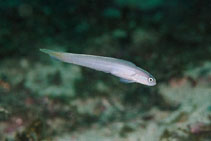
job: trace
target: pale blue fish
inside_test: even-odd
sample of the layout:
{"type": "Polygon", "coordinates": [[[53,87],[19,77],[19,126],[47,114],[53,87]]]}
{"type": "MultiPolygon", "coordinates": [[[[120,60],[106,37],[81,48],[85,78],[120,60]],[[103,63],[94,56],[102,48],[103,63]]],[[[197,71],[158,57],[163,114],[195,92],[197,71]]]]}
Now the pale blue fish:
{"type": "Polygon", "coordinates": [[[57,59],[61,61],[77,65],[82,66],[107,73],[109,73],[120,78],[121,81],[127,83],[132,83],[134,82],[143,84],[148,86],[152,86],[156,85],[156,80],[151,74],[144,70],[138,67],[134,64],[131,62],[120,59],[115,58],[98,56],[81,54],[67,53],[54,51],[46,49],[40,49],[40,51],[41,51],[48,54],[52,57],[57,59]]]}

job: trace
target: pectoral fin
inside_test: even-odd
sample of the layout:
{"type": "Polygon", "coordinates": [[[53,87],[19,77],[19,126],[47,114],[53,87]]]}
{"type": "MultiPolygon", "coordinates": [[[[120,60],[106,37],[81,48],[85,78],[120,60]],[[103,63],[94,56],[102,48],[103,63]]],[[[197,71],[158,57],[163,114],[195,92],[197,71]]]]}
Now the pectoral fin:
{"type": "Polygon", "coordinates": [[[121,78],[120,77],[120,81],[124,83],[134,83],[134,81],[121,78]]]}

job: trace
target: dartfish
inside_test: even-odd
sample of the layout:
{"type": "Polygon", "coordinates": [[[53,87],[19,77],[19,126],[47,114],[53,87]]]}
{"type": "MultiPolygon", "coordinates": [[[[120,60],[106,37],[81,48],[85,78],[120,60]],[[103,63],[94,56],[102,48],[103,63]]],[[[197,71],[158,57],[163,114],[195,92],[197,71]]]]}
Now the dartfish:
{"type": "Polygon", "coordinates": [[[59,52],[46,49],[41,49],[39,50],[45,53],[46,53],[52,57],[64,62],[73,64],[89,68],[107,73],[109,73],[120,78],[120,81],[127,83],[132,83],[134,82],[143,84],[148,86],[152,86],[156,85],[156,80],[151,74],[144,70],[136,66],[134,63],[120,59],[113,58],[109,57],[95,56],[96,55],[77,54],[71,53],[59,52]]]}

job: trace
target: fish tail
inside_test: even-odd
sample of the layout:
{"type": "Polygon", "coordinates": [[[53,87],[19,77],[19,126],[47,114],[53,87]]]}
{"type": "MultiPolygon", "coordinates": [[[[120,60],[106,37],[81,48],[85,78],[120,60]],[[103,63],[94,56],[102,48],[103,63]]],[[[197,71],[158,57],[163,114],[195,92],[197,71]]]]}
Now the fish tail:
{"type": "Polygon", "coordinates": [[[53,52],[54,52],[54,51],[47,49],[40,49],[40,51],[45,53],[49,54],[53,52]]]}
{"type": "Polygon", "coordinates": [[[59,60],[62,59],[62,53],[54,51],[47,49],[40,49],[40,51],[45,53],[51,56],[52,58],[59,59],[59,60]]]}

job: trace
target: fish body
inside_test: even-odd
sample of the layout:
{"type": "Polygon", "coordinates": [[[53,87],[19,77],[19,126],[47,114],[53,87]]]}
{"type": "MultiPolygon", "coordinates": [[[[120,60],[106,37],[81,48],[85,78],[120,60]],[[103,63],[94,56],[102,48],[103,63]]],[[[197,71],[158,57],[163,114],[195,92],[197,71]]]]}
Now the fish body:
{"type": "Polygon", "coordinates": [[[130,83],[135,82],[150,86],[152,86],[156,85],[156,81],[154,77],[151,74],[144,70],[138,67],[134,64],[131,62],[120,59],[118,59],[110,57],[97,56],[93,55],[77,54],[72,53],[58,52],[46,49],[40,49],[40,51],[41,51],[48,54],[52,57],[57,59],[61,61],[77,65],[82,66],[89,68],[107,73],[109,73],[120,78],[123,82],[130,83]]]}

